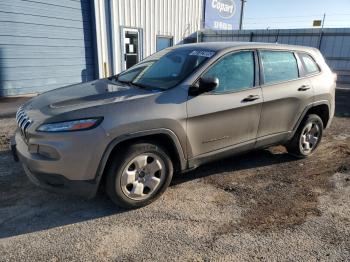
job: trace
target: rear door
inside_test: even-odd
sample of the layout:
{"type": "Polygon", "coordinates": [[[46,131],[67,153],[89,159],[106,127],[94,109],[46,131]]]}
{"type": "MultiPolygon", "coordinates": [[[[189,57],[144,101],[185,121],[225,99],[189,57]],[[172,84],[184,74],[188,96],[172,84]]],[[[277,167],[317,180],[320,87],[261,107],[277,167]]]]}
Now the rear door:
{"type": "Polygon", "coordinates": [[[201,76],[211,76],[219,78],[219,86],[213,92],[207,93],[194,97],[190,97],[187,103],[188,116],[187,125],[187,131],[189,142],[190,150],[192,150],[193,156],[197,156],[206,153],[241,143],[250,142],[253,148],[256,139],[262,103],[262,95],[260,87],[257,84],[258,73],[256,72],[257,64],[257,54],[252,50],[235,52],[224,55],[201,76]]]}
{"type": "Polygon", "coordinates": [[[292,51],[280,50],[260,50],[259,54],[261,70],[262,90],[264,101],[262,109],[258,134],[259,141],[256,146],[261,146],[265,144],[273,143],[282,139],[291,131],[292,131],[306,106],[313,102],[313,89],[312,84],[308,78],[302,76],[301,69],[301,64],[296,54],[292,51]]]}

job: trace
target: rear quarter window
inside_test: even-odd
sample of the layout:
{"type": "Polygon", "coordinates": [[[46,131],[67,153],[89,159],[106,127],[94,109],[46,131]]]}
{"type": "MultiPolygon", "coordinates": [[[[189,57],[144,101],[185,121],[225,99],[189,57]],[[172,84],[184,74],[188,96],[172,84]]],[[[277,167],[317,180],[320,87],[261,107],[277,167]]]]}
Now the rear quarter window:
{"type": "Polygon", "coordinates": [[[260,55],[263,69],[264,84],[274,83],[291,80],[299,78],[299,76],[297,61],[293,53],[288,51],[260,51],[260,55]]]}
{"type": "Polygon", "coordinates": [[[306,75],[314,74],[320,72],[320,70],[314,59],[309,55],[304,53],[300,53],[298,54],[303,65],[304,69],[306,75]]]}

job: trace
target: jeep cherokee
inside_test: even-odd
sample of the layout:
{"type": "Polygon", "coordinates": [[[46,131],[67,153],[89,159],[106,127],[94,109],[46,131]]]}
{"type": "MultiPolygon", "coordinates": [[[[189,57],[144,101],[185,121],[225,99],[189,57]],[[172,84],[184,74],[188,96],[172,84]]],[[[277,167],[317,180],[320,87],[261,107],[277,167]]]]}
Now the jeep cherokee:
{"type": "Polygon", "coordinates": [[[334,112],[335,77],[316,48],[258,43],[201,43],[175,46],[158,52],[118,75],[103,79],[64,87],[44,93],[32,99],[19,108],[16,117],[19,127],[12,142],[12,149],[21,162],[28,177],[36,184],[51,190],[69,192],[93,198],[102,183],[109,197],[117,204],[124,207],[137,207],[147,205],[161,195],[170,183],[174,172],[185,172],[210,161],[246,151],[278,144],[285,145],[289,153],[299,157],[306,157],[312,154],[320,143],[324,128],[330,125],[334,112]]]}

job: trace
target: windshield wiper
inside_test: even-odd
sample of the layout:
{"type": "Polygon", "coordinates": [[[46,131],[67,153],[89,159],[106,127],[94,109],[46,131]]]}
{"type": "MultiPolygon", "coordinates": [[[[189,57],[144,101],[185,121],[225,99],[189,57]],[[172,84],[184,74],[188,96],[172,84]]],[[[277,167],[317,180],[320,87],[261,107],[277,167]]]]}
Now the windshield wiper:
{"type": "Polygon", "coordinates": [[[123,84],[125,84],[130,85],[131,83],[131,81],[125,81],[119,80],[117,77],[116,79],[117,81],[123,84]]]}
{"type": "Polygon", "coordinates": [[[148,87],[144,85],[132,82],[133,81],[125,81],[119,80],[117,77],[116,79],[117,81],[123,84],[128,84],[126,85],[132,86],[130,85],[135,86],[143,89],[147,89],[148,87]]]}
{"type": "Polygon", "coordinates": [[[108,77],[108,80],[113,81],[113,80],[118,82],[124,84],[130,85],[131,83],[131,81],[124,81],[117,79],[119,78],[118,75],[116,75],[108,77]]]}
{"type": "Polygon", "coordinates": [[[164,91],[165,90],[159,87],[149,86],[138,83],[131,82],[131,85],[133,85],[140,88],[152,91],[156,90],[160,91],[164,91]]]}
{"type": "Polygon", "coordinates": [[[138,83],[132,82],[130,82],[131,85],[144,89],[148,89],[149,87],[138,83]]]}
{"type": "Polygon", "coordinates": [[[114,79],[119,82],[123,84],[125,84],[131,86],[131,85],[142,89],[153,90],[155,89],[160,90],[164,90],[161,88],[157,87],[153,87],[145,85],[131,81],[126,81],[120,80],[119,81],[118,76],[113,76],[109,78],[107,78],[111,80],[114,79]]]}
{"type": "Polygon", "coordinates": [[[109,80],[118,80],[118,75],[113,75],[107,78],[109,80]]]}

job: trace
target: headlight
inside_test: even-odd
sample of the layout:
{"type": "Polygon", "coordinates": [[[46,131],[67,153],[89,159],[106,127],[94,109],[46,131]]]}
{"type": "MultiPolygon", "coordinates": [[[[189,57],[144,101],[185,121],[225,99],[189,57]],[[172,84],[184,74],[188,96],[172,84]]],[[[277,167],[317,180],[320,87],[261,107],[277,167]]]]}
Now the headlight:
{"type": "Polygon", "coordinates": [[[37,131],[46,132],[57,132],[76,131],[85,130],[93,128],[100,124],[102,120],[102,118],[92,118],[88,119],[84,119],[61,122],[51,123],[41,125],[37,130],[37,131]]]}

